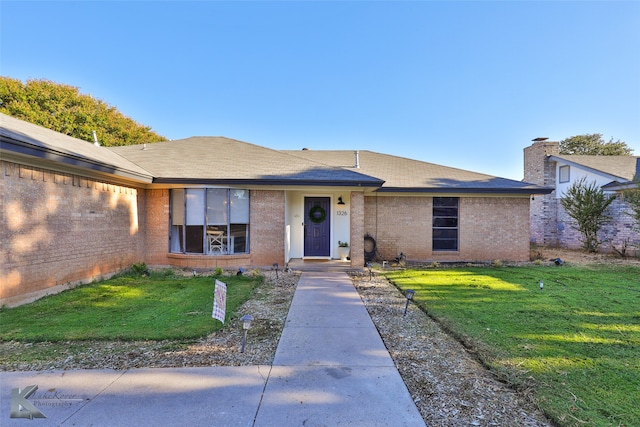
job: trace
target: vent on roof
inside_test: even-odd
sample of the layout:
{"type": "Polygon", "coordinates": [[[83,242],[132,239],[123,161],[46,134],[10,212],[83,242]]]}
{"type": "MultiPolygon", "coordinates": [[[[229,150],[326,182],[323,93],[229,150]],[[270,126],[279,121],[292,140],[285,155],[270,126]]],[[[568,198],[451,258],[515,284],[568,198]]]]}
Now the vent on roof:
{"type": "Polygon", "coordinates": [[[301,150],[303,151],[308,151],[309,149],[310,148],[306,148],[306,147],[301,150]]]}
{"type": "Polygon", "coordinates": [[[539,142],[544,141],[550,139],[547,137],[538,137],[531,140],[534,142],[539,142]]]}
{"type": "Polygon", "coordinates": [[[93,142],[95,146],[100,146],[99,142],[98,141],[97,134],[95,130],[92,131],[93,138],[93,142]]]}
{"type": "Polygon", "coordinates": [[[360,168],[359,155],[359,151],[356,151],[354,152],[355,156],[355,168],[360,168]]]}

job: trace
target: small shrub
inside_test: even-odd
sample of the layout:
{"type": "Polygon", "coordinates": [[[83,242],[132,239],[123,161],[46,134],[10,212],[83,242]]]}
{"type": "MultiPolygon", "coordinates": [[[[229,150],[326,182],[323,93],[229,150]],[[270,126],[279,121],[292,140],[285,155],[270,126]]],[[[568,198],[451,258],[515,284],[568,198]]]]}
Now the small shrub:
{"type": "Polygon", "coordinates": [[[501,267],[503,266],[503,262],[501,260],[497,259],[493,261],[493,266],[496,267],[501,267]]]}
{"type": "Polygon", "coordinates": [[[630,242],[628,238],[626,238],[622,241],[620,249],[619,247],[619,249],[614,246],[611,242],[611,247],[614,252],[618,254],[621,258],[626,258],[628,254],[628,249],[630,242]]]}
{"type": "Polygon", "coordinates": [[[216,269],[215,267],[214,274],[217,276],[221,276],[223,273],[223,269],[219,267],[217,267],[216,269]]]}
{"type": "Polygon", "coordinates": [[[134,274],[141,275],[148,274],[147,266],[146,263],[142,262],[143,263],[136,263],[132,264],[131,269],[134,274]]]}
{"type": "Polygon", "coordinates": [[[431,267],[434,268],[438,268],[440,265],[437,261],[433,261],[431,264],[431,267]]]}
{"type": "Polygon", "coordinates": [[[262,274],[260,269],[256,268],[255,267],[252,271],[252,275],[258,277],[256,276],[260,276],[262,274]]]}

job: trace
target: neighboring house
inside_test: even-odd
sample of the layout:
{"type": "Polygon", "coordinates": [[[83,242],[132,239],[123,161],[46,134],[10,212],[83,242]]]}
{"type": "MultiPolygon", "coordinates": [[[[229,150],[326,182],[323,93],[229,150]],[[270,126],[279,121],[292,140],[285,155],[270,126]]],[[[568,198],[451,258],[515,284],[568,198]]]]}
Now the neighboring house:
{"type": "Polygon", "coordinates": [[[545,194],[549,188],[370,151],[280,151],[222,137],[198,137],[142,145],[105,148],[0,114],[0,197],[1,279],[0,305],[15,305],[81,283],[105,277],[142,261],[149,266],[197,269],[271,267],[275,262],[282,268],[290,259],[339,259],[338,241],[350,242],[350,266],[358,269],[364,267],[365,235],[375,238],[378,260],[393,259],[403,253],[410,260],[450,262],[505,260],[510,261],[529,261],[529,200],[532,194],[545,194]]]}
{"type": "MultiPolygon", "coordinates": [[[[573,221],[562,208],[560,200],[572,184],[584,177],[587,183],[595,182],[605,193],[612,196],[619,193],[626,188],[634,187],[634,177],[640,176],[640,158],[633,156],[609,156],[559,155],[559,143],[540,138],[524,150],[524,180],[542,186],[555,188],[553,192],[543,196],[534,196],[531,205],[531,237],[533,242],[541,245],[577,249],[582,247],[582,235],[572,227],[573,221]]],[[[605,213],[613,219],[602,227],[599,237],[603,242],[600,249],[605,252],[611,252],[614,248],[621,250],[628,244],[628,253],[634,253],[632,245],[640,245],[640,234],[635,230],[637,226],[629,213],[631,209],[624,202],[619,196],[610,206],[605,213]]]]}

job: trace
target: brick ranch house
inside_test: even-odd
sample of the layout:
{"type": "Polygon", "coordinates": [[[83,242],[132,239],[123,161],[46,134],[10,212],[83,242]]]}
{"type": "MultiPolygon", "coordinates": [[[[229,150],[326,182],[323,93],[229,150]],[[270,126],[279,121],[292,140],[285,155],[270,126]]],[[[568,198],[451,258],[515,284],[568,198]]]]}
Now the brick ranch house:
{"type": "Polygon", "coordinates": [[[1,114],[0,139],[1,279],[0,305],[16,305],[86,282],[105,277],[141,261],[152,267],[200,269],[283,266],[291,259],[338,259],[338,241],[349,241],[351,267],[364,267],[365,234],[374,237],[380,258],[393,259],[402,252],[411,260],[436,261],[529,260],[529,201],[532,194],[544,194],[550,188],[369,151],[287,151],[271,149],[223,137],[194,137],[181,140],[120,147],[98,146],[1,114]]]}
{"type": "MultiPolygon", "coordinates": [[[[582,235],[572,227],[573,220],[568,216],[561,205],[560,200],[571,185],[585,176],[587,183],[595,182],[605,193],[612,196],[627,188],[635,187],[634,177],[640,177],[640,157],[624,156],[560,155],[559,143],[540,138],[524,150],[524,177],[525,181],[552,188],[553,192],[533,199],[531,203],[531,234],[532,242],[545,246],[578,249],[582,247],[582,235]]],[[[620,250],[627,244],[627,254],[637,256],[640,243],[640,234],[636,230],[637,225],[630,213],[631,209],[624,201],[622,197],[617,197],[605,213],[613,218],[602,227],[599,237],[603,242],[599,250],[610,253],[614,248],[620,250]]]]}

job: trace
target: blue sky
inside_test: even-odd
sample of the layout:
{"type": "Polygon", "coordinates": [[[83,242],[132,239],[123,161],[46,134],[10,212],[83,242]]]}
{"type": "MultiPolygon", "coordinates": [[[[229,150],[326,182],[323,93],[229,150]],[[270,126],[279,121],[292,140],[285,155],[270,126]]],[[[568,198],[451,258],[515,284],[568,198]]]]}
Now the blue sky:
{"type": "Polygon", "coordinates": [[[607,139],[622,139],[640,156],[640,1],[538,1],[375,1],[197,1],[193,2],[143,1],[14,2],[1,1],[0,75],[24,80],[44,78],[71,85],[118,108],[124,114],[172,140],[197,135],[225,136],[277,149],[367,149],[518,180],[522,178],[522,149],[538,136],[559,140],[578,134],[601,133],[607,139]]]}

